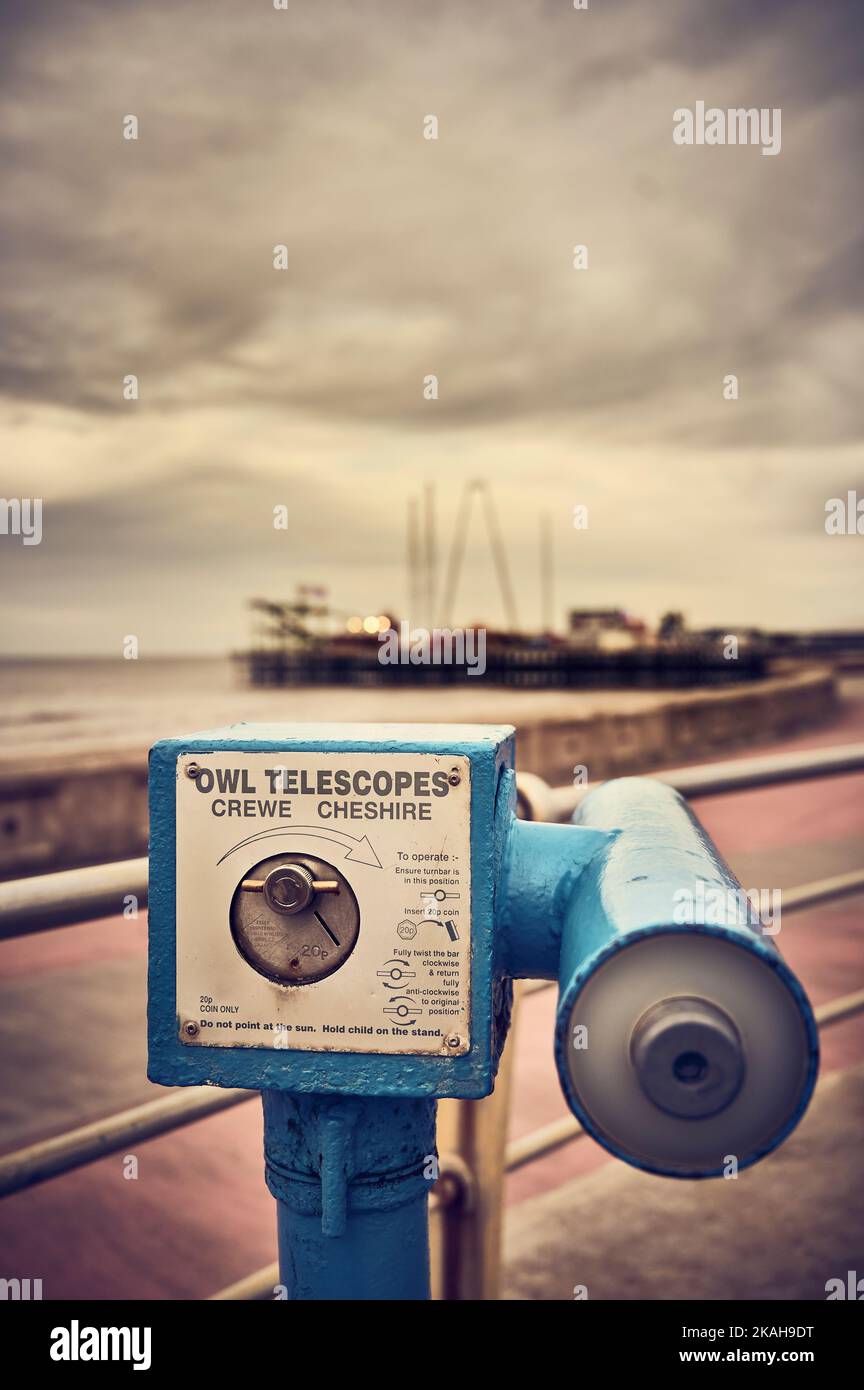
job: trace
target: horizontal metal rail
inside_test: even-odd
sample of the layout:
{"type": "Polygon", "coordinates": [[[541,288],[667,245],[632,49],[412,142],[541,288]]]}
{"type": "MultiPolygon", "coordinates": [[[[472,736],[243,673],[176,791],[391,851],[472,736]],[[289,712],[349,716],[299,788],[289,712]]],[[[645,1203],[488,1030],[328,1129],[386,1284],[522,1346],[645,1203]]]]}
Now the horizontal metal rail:
{"type": "Polygon", "coordinates": [[[259,1096],[257,1091],[196,1087],[145,1103],[0,1157],[0,1196],[11,1194],[95,1161],[109,1154],[123,1150],[259,1096]]]}
{"type": "Polygon", "coordinates": [[[834,876],[789,889],[780,890],[781,911],[785,913],[801,911],[821,903],[853,895],[864,891],[864,871],[858,870],[834,876]]]}
{"type": "Polygon", "coordinates": [[[587,1132],[573,1115],[567,1115],[509,1143],[505,1152],[505,1169],[509,1172],[517,1170],[538,1157],[552,1152],[587,1132]]]}
{"type": "Polygon", "coordinates": [[[817,1025],[822,1029],[828,1028],[860,1013],[864,1008],[864,989],[835,999],[814,1009],[814,1014],[817,1025]]]}
{"type": "Polygon", "coordinates": [[[208,1301],[264,1301],[273,1299],[276,1288],[281,1285],[278,1262],[267,1266],[224,1288],[210,1297],[208,1301]]]}
{"type": "MultiPolygon", "coordinates": [[[[864,771],[864,743],[767,756],[725,761],[649,772],[645,775],[671,786],[688,798],[705,797],[854,773],[864,771]]],[[[567,821],[591,789],[591,784],[550,788],[537,776],[523,775],[519,778],[522,812],[526,818],[553,821],[567,821]]]]}
{"type": "Polygon", "coordinates": [[[148,859],[143,857],[0,883],[0,941],[61,926],[123,914],[134,897],[136,910],[147,906],[148,892],[148,859]]]}

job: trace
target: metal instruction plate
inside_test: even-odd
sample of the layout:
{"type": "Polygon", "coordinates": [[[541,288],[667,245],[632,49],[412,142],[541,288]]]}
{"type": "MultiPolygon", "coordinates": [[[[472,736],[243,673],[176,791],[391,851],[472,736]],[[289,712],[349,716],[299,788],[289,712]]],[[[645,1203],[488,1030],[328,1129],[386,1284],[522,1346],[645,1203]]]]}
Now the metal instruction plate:
{"type": "Polygon", "coordinates": [[[470,761],[463,756],[372,751],[366,752],[220,752],[182,755],[177,762],[177,989],[179,1037],[189,1045],[345,1052],[459,1056],[470,1050],[471,886],[470,831],[470,761]]]}

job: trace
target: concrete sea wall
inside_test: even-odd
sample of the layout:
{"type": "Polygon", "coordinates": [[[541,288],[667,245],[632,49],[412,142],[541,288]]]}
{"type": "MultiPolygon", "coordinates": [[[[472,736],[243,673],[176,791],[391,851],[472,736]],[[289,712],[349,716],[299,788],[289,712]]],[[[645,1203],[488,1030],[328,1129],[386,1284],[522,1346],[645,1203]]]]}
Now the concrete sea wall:
{"type": "MultiPolygon", "coordinates": [[[[518,727],[519,769],[537,774],[554,786],[572,782],[574,766],[585,765],[591,781],[696,761],[749,744],[764,743],[828,721],[837,708],[838,697],[834,676],[829,669],[796,670],[755,684],[659,695],[655,699],[631,711],[595,708],[583,715],[568,715],[566,694],[556,701],[554,715],[544,714],[539,698],[536,716],[523,695],[518,712],[510,718],[518,727]]],[[[143,855],[147,846],[146,749],[139,749],[81,752],[30,758],[25,767],[12,763],[0,768],[0,879],[143,855]]],[[[506,716],[501,707],[507,692],[490,692],[496,702],[494,721],[506,716]]]]}

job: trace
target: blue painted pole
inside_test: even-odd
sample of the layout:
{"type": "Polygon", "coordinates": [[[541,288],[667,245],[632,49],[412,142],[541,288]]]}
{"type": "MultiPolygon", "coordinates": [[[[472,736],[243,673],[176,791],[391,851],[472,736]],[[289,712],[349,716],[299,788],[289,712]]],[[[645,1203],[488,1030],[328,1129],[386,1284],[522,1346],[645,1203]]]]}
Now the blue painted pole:
{"type": "Polygon", "coordinates": [[[430,1296],[427,1200],[425,1196],[392,1211],[353,1212],[342,1237],[328,1237],[322,1234],[320,1216],[302,1214],[281,1201],[278,1205],[278,1227],[280,1278],[290,1300],[309,1301],[427,1300],[430,1296]]]}
{"type": "Polygon", "coordinates": [[[263,1093],[266,1173],[268,1187],[278,1204],[280,1278],[291,1300],[421,1300],[429,1298],[428,1192],[437,1173],[435,1143],[435,1103],[427,1100],[306,1095],[269,1091],[263,1093]]]}

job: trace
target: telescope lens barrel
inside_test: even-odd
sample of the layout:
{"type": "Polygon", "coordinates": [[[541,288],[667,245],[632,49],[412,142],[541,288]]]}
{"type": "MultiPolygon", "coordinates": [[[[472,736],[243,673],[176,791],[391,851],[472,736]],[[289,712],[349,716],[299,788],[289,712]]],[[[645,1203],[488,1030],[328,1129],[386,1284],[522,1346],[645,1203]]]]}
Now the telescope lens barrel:
{"type": "Polygon", "coordinates": [[[744,892],[677,792],[649,779],[624,779],[603,785],[586,798],[574,819],[579,824],[618,833],[581,876],[568,910],[561,943],[556,1053],[560,1081],[569,1106],[594,1137],[622,1159],[654,1172],[679,1177],[717,1176],[752,1164],[779,1144],[796,1125],[812,1093],[818,1065],[817,1028],[804,991],[758,923],[742,906],[744,892]],[[707,883],[731,904],[721,915],[701,911],[707,883]],[[680,902],[695,904],[682,922],[680,902]]]}

